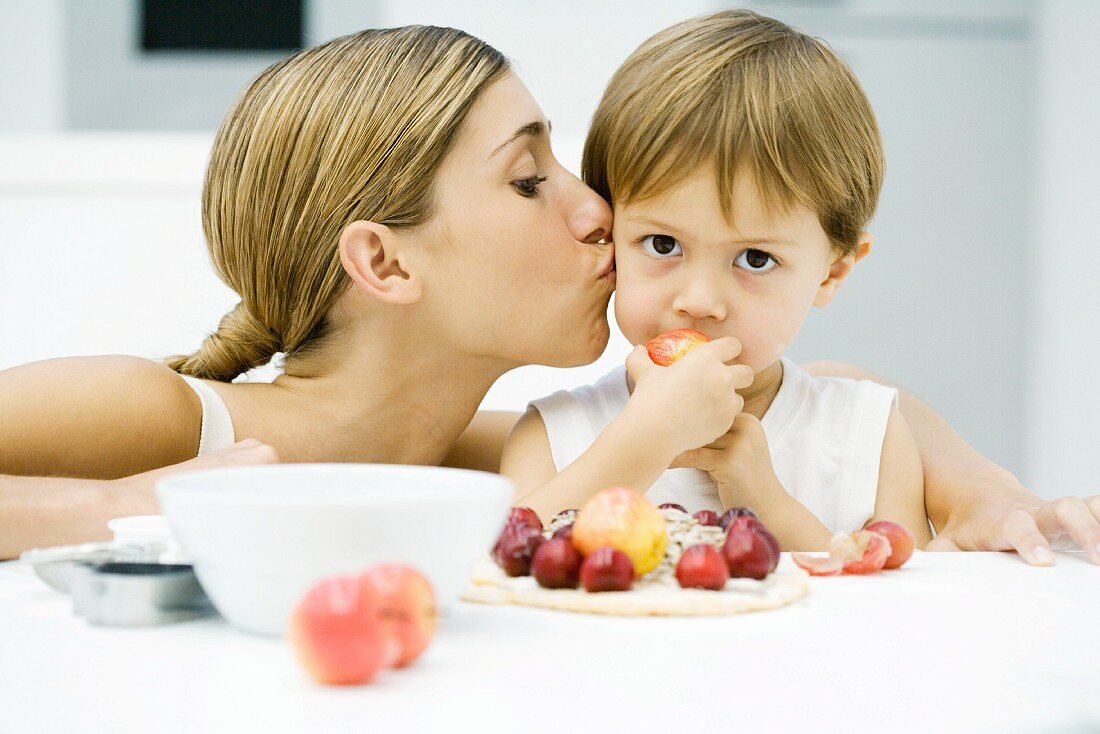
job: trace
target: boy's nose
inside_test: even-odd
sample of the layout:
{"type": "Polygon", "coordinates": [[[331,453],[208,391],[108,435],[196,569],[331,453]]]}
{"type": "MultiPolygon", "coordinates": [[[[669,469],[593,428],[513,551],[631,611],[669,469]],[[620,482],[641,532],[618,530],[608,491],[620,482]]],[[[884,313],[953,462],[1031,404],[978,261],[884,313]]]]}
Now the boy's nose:
{"type": "Polygon", "coordinates": [[[728,308],[724,295],[708,284],[696,282],[679,292],[673,302],[673,309],[679,315],[694,321],[712,320],[717,321],[722,321],[727,317],[728,308]]]}

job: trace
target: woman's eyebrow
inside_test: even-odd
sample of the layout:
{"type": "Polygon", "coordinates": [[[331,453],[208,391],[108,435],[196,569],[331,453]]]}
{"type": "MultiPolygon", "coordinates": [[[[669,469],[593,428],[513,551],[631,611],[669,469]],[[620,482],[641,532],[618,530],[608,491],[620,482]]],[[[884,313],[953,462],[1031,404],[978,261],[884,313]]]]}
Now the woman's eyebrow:
{"type": "Polygon", "coordinates": [[[547,120],[545,124],[541,121],[533,121],[525,124],[518,128],[505,142],[500,145],[490,154],[489,159],[493,158],[499,152],[521,138],[526,137],[532,137],[537,138],[548,134],[551,129],[551,124],[547,120]]]}

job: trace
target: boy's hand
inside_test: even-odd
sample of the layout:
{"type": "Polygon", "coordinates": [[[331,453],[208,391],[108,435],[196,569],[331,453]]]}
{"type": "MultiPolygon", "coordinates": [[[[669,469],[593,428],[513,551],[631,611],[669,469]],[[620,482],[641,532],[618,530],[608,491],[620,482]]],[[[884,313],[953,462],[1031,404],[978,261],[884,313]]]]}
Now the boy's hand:
{"type": "Polygon", "coordinates": [[[630,416],[630,422],[644,429],[647,440],[654,440],[673,457],[693,447],[705,445],[725,434],[744,405],[743,399],[735,390],[751,385],[754,375],[749,365],[730,364],[741,352],[741,342],[731,337],[723,337],[696,347],[669,367],[662,367],[652,363],[644,346],[636,347],[626,359],[627,372],[635,382],[635,388],[624,412],[630,416]]]}
{"type": "Polygon", "coordinates": [[[761,514],[779,496],[788,496],[774,471],[765,433],[759,419],[747,413],[738,413],[729,431],[710,444],[683,453],[672,463],[672,468],[691,467],[707,471],[718,485],[720,499],[724,508],[747,506],[761,514]]]}
{"type": "Polygon", "coordinates": [[[783,550],[822,550],[828,547],[832,532],[802,504],[786,491],[774,471],[765,434],[759,420],[747,413],[740,413],[727,433],[708,445],[685,452],[674,461],[672,467],[691,467],[707,471],[718,484],[720,500],[723,508],[750,507],[778,539],[783,550]]]}

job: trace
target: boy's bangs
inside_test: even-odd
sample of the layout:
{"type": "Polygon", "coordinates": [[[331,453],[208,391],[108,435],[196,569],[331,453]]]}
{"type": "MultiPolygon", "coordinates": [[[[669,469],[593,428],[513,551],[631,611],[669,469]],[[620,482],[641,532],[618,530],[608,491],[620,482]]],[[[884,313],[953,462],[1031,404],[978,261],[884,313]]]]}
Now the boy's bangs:
{"type": "Polygon", "coordinates": [[[799,204],[815,212],[832,243],[848,252],[856,247],[859,233],[874,214],[885,165],[877,125],[865,95],[848,66],[824,43],[748,11],[725,11],[675,25],[644,42],[613,76],[594,116],[584,150],[582,172],[586,182],[613,204],[659,196],[705,165],[712,166],[723,215],[732,225],[734,177],[751,175],[768,214],[776,216],[799,204]]]}
{"type": "Polygon", "coordinates": [[[798,203],[818,212],[822,203],[813,191],[798,182],[805,180],[804,166],[781,154],[779,141],[793,137],[777,125],[781,115],[754,115],[752,110],[769,109],[770,101],[755,99],[748,102],[699,106],[675,126],[665,126],[661,118],[652,118],[621,137],[630,140],[627,144],[609,146],[605,156],[607,189],[617,203],[642,201],[665,193],[705,165],[711,168],[724,218],[732,227],[734,218],[733,197],[735,176],[752,177],[768,215],[782,215],[798,203]]]}

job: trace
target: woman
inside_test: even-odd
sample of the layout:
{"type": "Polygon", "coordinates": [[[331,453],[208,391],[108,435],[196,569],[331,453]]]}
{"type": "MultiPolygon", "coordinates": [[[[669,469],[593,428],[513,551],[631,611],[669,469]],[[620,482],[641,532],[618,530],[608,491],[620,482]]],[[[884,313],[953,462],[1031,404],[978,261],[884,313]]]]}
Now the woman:
{"type": "MultiPolygon", "coordinates": [[[[0,372],[0,559],[27,548],[103,537],[106,518],[157,511],[151,483],[164,472],[221,462],[346,461],[452,465],[494,469],[513,415],[474,415],[489,386],[506,371],[525,364],[580,365],[596,359],[608,341],[606,309],[613,285],[609,208],[602,200],[556,162],[550,150],[548,122],[498,51],[454,29],[409,27],[346,36],[286,58],[263,72],[238,99],[217,133],[203,191],[203,229],[219,274],[242,298],[197,352],[162,364],[126,357],[61,359],[0,372]],[[278,352],[285,352],[285,373],[269,384],[233,384],[228,381],[278,352]],[[207,453],[244,437],[251,438],[223,452],[207,453]]],[[[1047,538],[1067,530],[1089,549],[1100,543],[1099,499],[1040,503],[1007,474],[976,454],[927,408],[907,397],[903,406],[926,460],[928,506],[943,547],[1018,548],[1030,562],[1043,563],[1047,538]]],[[[824,365],[820,369],[839,375],[848,367],[824,365]]]]}

